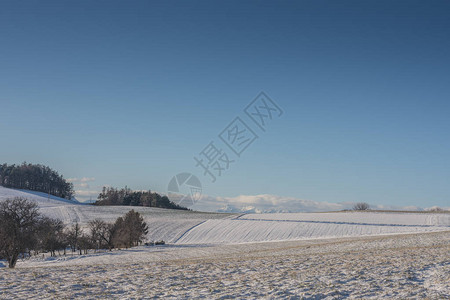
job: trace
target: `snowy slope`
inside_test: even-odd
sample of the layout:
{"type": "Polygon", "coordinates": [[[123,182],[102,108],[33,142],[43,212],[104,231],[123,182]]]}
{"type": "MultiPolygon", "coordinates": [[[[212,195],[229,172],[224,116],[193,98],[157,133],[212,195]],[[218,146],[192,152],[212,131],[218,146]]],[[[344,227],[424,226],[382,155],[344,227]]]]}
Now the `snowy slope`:
{"type": "Polygon", "coordinates": [[[440,231],[450,230],[450,213],[414,213],[392,212],[333,212],[331,213],[288,213],[266,214],[245,214],[230,220],[210,220],[197,226],[182,236],[177,242],[181,244],[224,243],[238,243],[323,238],[361,236],[440,231]]]}
{"type": "Polygon", "coordinates": [[[0,187],[0,200],[13,197],[24,197],[34,200],[39,204],[41,212],[49,217],[61,219],[68,225],[77,222],[86,229],[89,220],[100,219],[108,222],[112,222],[132,209],[142,214],[149,227],[148,240],[163,240],[169,243],[184,244],[216,244],[225,243],[229,244],[255,242],[325,238],[423,232],[450,230],[450,214],[444,213],[358,212],[312,213],[243,214],[230,214],[208,213],[141,207],[109,206],[99,206],[85,205],[67,200],[29,192],[7,189],[0,187]]]}
{"type": "MultiPolygon", "coordinates": [[[[426,232],[441,231],[450,230],[450,226],[416,225],[374,224],[345,223],[327,222],[315,221],[311,222],[257,220],[233,219],[235,220],[209,220],[195,227],[180,238],[177,243],[182,244],[225,243],[229,244],[238,243],[291,240],[361,236],[426,232]]],[[[397,218],[402,216],[396,215],[392,216],[397,218]]]]}
{"type": "Polygon", "coordinates": [[[191,228],[200,223],[210,219],[235,217],[236,215],[230,214],[208,213],[186,211],[143,207],[109,206],[95,206],[83,204],[45,194],[36,192],[17,190],[5,188],[0,186],[0,202],[10,198],[20,197],[35,201],[39,205],[41,213],[46,216],[59,219],[67,225],[77,222],[84,228],[88,227],[88,222],[95,219],[100,219],[109,222],[114,222],[118,217],[122,216],[132,209],[142,214],[149,227],[148,240],[163,240],[170,243],[175,241],[191,228]]]}
{"type": "Polygon", "coordinates": [[[76,201],[73,201],[61,198],[51,195],[44,193],[34,191],[20,190],[5,188],[0,185],[0,201],[3,201],[7,199],[12,199],[17,197],[26,198],[33,201],[37,202],[40,207],[52,207],[70,204],[75,205],[80,203],[76,201]]]}
{"type": "Polygon", "coordinates": [[[170,243],[177,239],[193,226],[210,219],[223,218],[229,218],[233,216],[228,214],[192,212],[188,211],[143,207],[109,206],[75,205],[66,205],[55,207],[45,207],[40,209],[42,213],[53,218],[57,218],[62,220],[67,224],[78,222],[85,228],[90,220],[99,219],[109,222],[114,222],[118,217],[122,216],[132,209],[142,214],[149,228],[148,240],[163,240],[170,243]]]}

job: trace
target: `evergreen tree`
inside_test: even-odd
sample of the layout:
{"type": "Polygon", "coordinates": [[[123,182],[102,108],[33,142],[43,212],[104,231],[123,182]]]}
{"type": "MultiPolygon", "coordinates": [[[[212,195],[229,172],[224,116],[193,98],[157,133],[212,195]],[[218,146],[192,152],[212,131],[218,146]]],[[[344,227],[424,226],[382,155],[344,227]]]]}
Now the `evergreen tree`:
{"type": "Polygon", "coordinates": [[[48,167],[39,164],[35,165],[24,162],[22,165],[14,165],[0,164],[0,185],[8,188],[23,189],[47,193],[62,198],[71,199],[74,195],[73,184],[66,181],[62,175],[48,167]]]}
{"type": "Polygon", "coordinates": [[[157,193],[149,191],[132,191],[126,187],[123,189],[118,189],[110,187],[103,187],[103,191],[99,194],[98,199],[95,203],[95,205],[114,205],[135,206],[158,207],[160,208],[188,210],[187,208],[178,205],[170,201],[170,199],[166,196],[162,196],[157,193]]]}

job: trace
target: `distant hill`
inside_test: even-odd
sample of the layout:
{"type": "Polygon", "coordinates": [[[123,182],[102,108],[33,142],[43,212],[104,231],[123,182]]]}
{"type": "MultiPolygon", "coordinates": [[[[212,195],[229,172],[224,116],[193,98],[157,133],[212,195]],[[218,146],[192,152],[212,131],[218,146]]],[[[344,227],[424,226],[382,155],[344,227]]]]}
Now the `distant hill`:
{"type": "Polygon", "coordinates": [[[63,176],[56,171],[51,169],[50,167],[39,164],[33,164],[24,162],[20,165],[14,165],[16,164],[9,165],[5,163],[0,165],[0,185],[7,188],[20,189],[45,193],[58,197],[68,199],[72,199],[74,192],[73,184],[65,180],[63,176]]]}

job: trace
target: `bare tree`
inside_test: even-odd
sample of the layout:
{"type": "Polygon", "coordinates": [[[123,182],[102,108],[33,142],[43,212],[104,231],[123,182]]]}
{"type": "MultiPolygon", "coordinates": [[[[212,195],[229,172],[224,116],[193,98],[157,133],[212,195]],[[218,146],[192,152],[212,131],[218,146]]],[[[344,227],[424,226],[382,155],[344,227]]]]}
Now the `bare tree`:
{"type": "Polygon", "coordinates": [[[367,210],[371,209],[370,208],[369,204],[362,202],[358,202],[360,203],[356,203],[353,207],[353,210],[362,211],[367,210]]]}
{"type": "Polygon", "coordinates": [[[100,229],[99,234],[103,244],[111,251],[114,247],[114,240],[117,230],[118,232],[118,227],[114,224],[103,222],[103,223],[100,229]]]}
{"type": "Polygon", "coordinates": [[[38,229],[41,216],[38,211],[38,207],[36,203],[23,198],[16,198],[12,199],[8,199],[0,204],[0,256],[5,257],[8,261],[9,268],[14,268],[20,255],[30,250],[36,243],[36,233],[38,229]]]}
{"type": "Polygon", "coordinates": [[[67,241],[70,246],[72,250],[72,252],[74,252],[78,249],[81,256],[82,252],[79,246],[80,239],[83,233],[81,228],[78,222],[76,223],[70,227],[66,233],[67,239],[67,241]]]}
{"type": "Polygon", "coordinates": [[[88,250],[96,246],[94,246],[91,239],[88,235],[84,234],[83,234],[79,237],[78,242],[78,247],[81,256],[82,252],[85,254],[88,254],[88,250]]]}
{"type": "Polygon", "coordinates": [[[95,247],[96,251],[102,247],[103,240],[102,237],[102,233],[105,223],[105,222],[99,219],[95,219],[88,222],[88,224],[90,232],[90,236],[92,243],[95,247]]]}
{"type": "Polygon", "coordinates": [[[64,229],[64,225],[62,221],[58,219],[53,219],[45,217],[40,221],[38,233],[39,245],[40,250],[47,251],[51,252],[51,256],[56,256],[56,250],[65,249],[66,245],[65,236],[63,231],[64,229]]]}

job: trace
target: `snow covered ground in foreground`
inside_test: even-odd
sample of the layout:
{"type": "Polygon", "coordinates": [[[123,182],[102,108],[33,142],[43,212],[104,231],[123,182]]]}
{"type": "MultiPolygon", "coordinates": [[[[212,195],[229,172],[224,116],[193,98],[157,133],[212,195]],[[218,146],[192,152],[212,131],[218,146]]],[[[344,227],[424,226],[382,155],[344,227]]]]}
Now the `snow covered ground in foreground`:
{"type": "Polygon", "coordinates": [[[17,270],[0,269],[0,299],[108,299],[147,299],[159,297],[166,299],[190,299],[194,298],[215,299],[243,298],[248,299],[342,299],[346,298],[373,299],[448,299],[450,295],[450,231],[446,232],[333,239],[208,246],[204,245],[148,247],[56,259],[36,259],[19,261],[17,270]]]}

